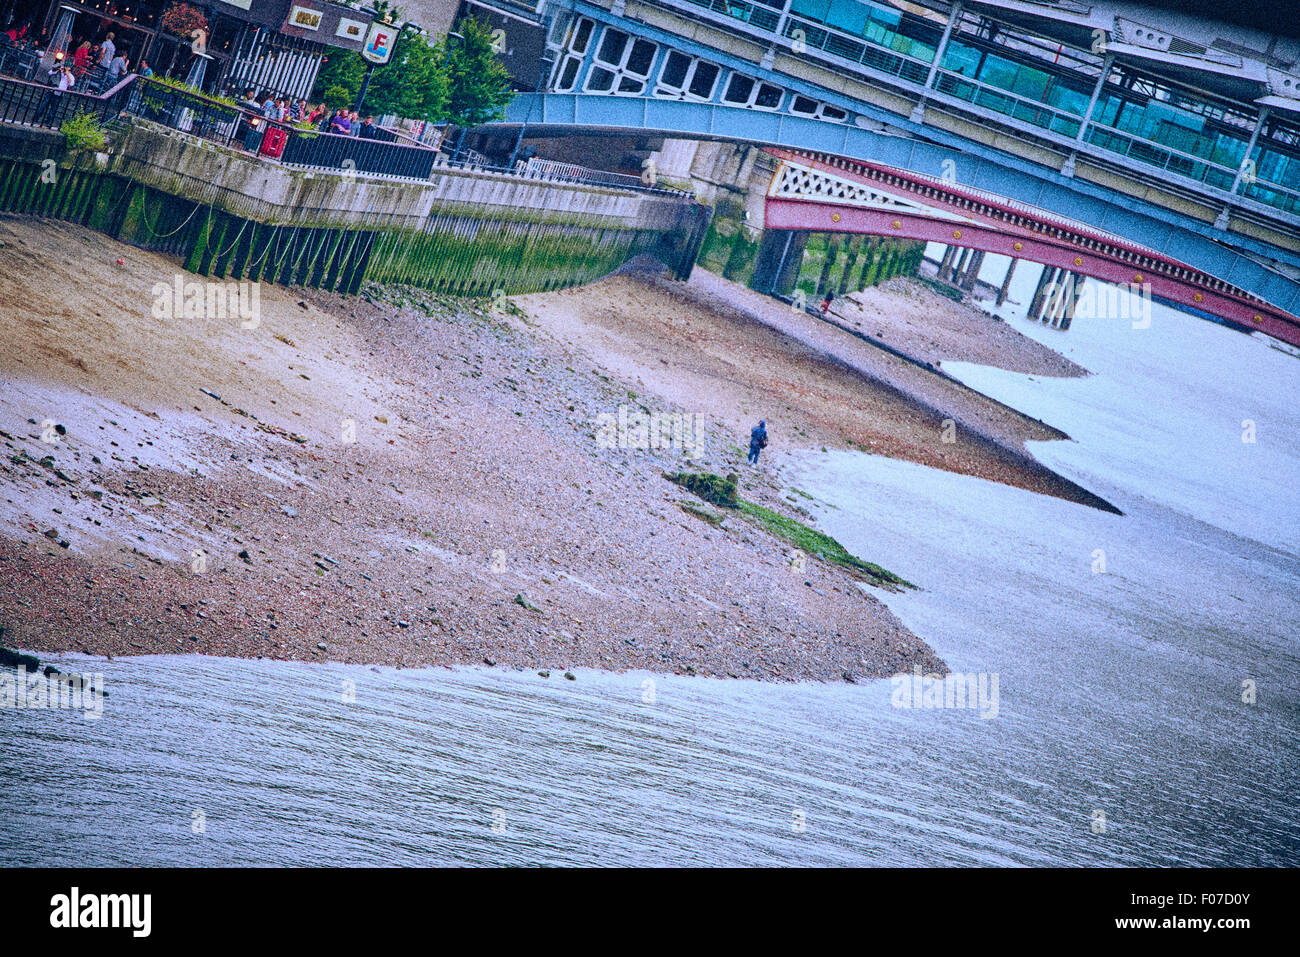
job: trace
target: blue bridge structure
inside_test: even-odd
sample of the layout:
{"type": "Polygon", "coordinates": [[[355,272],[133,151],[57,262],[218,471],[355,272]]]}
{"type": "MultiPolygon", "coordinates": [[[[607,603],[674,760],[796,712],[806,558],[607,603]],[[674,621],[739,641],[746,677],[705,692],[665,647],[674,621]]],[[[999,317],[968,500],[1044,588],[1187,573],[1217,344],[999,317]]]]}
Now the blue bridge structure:
{"type": "Polygon", "coordinates": [[[542,0],[466,0],[461,11],[487,18],[501,29],[502,46],[521,90],[494,131],[532,138],[583,133],[733,141],[894,168],[999,197],[1103,231],[1266,304],[1271,317],[1300,315],[1300,42],[1238,26],[1114,0],[542,0]]]}

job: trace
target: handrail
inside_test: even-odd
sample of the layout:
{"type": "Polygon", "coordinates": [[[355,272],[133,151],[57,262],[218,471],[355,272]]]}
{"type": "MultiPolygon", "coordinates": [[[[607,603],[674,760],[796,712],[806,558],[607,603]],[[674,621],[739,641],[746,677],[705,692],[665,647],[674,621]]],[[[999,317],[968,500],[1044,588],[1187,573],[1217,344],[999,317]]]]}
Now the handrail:
{"type": "MultiPolygon", "coordinates": [[[[473,172],[518,176],[553,182],[566,182],[629,190],[675,197],[694,197],[694,192],[671,186],[647,185],[634,176],[590,169],[572,164],[558,164],[554,165],[572,167],[575,172],[565,172],[534,166],[530,172],[527,162],[518,162],[515,167],[495,166],[463,160],[453,161],[441,159],[436,166],[441,169],[455,168],[473,172]],[[604,177],[622,177],[634,182],[608,182],[604,177]]],[[[555,161],[541,161],[549,164],[555,161]]]]}
{"type": "MultiPolygon", "coordinates": [[[[1052,130],[1053,121],[1081,127],[1111,130],[1091,117],[1087,119],[1071,110],[1028,98],[1014,92],[956,72],[938,67],[934,87],[928,87],[920,78],[923,71],[927,74],[933,62],[902,52],[865,36],[851,34],[830,25],[787,11],[778,30],[760,27],[721,10],[707,0],[689,0],[690,9],[683,9],[668,0],[650,0],[686,16],[704,19],[725,29],[760,38],[790,40],[793,29],[802,29],[808,50],[817,50],[817,57],[849,65],[869,79],[883,80],[947,105],[980,105],[938,87],[942,80],[966,82],[993,95],[1009,98],[1022,107],[1042,112],[1050,117],[1048,124],[1032,122],[988,106],[982,108],[998,114],[1000,122],[1107,162],[1106,154],[1127,157],[1222,194],[1225,201],[1244,209],[1256,203],[1264,215],[1293,215],[1286,206],[1250,194],[1251,187],[1275,191],[1288,197],[1298,195],[1286,186],[1258,175],[1236,191],[1220,189],[1197,177],[1154,163],[1148,163],[1125,152],[1110,148],[1052,130]],[[893,69],[880,62],[870,63],[827,49],[825,41],[816,43],[811,30],[861,47],[876,54],[872,59],[889,58],[897,62],[893,69]],[[914,79],[904,75],[909,64],[918,76],[914,79]]],[[[1194,162],[1226,170],[1235,178],[1237,169],[1222,167],[1208,159],[1183,152],[1153,140],[1116,130],[1116,134],[1132,142],[1148,145],[1154,150],[1187,157],[1194,162]]],[[[778,52],[789,54],[789,50],[778,47],[778,52]]]]}
{"type": "MultiPolygon", "coordinates": [[[[491,167],[482,162],[450,163],[442,159],[439,149],[396,130],[380,127],[382,138],[304,128],[296,124],[263,116],[259,110],[155,79],[131,74],[103,93],[96,94],[75,90],[55,91],[50,85],[0,76],[0,121],[58,129],[62,121],[78,112],[89,113],[105,120],[126,115],[141,117],[188,134],[254,153],[258,158],[304,169],[367,174],[425,183],[439,168],[457,167],[516,176],[528,176],[527,170],[491,167]]],[[[688,195],[675,187],[650,186],[631,175],[604,172],[575,166],[543,174],[543,178],[677,196],[688,195]]]]}
{"type": "MultiPolygon", "coordinates": [[[[1235,177],[1239,171],[1239,167],[1225,166],[1210,159],[1186,152],[1153,140],[1144,139],[1139,135],[1096,121],[1090,121],[1087,127],[1112,134],[1155,151],[1163,152],[1175,157],[1219,171],[1231,178],[1235,177]]],[[[1251,183],[1264,183],[1283,192],[1300,197],[1300,192],[1271,180],[1266,180],[1257,173],[1251,183]]],[[[1110,150],[1105,147],[1098,147],[1121,155],[1130,155],[1116,150],[1110,150]]],[[[1190,179],[1194,178],[1184,172],[1178,174],[1190,179]]]]}

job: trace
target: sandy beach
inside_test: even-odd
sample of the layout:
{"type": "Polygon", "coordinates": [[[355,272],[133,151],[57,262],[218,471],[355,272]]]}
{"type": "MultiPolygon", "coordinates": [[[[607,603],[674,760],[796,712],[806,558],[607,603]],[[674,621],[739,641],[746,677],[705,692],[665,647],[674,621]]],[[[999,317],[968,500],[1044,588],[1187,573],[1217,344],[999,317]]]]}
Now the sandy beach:
{"type": "MultiPolygon", "coordinates": [[[[1078,500],[1083,491],[1031,461],[1022,443],[1060,433],[772,301],[699,270],[688,285],[637,270],[578,289],[521,297],[512,304],[435,299],[413,291],[373,290],[360,299],[263,285],[255,328],[231,318],[157,319],[151,312],[154,284],[189,278],[174,262],[66,224],[0,218],[0,372],[0,619],[9,647],[102,654],[191,653],[414,666],[484,664],[562,674],[577,666],[781,680],[848,680],[944,666],[922,638],[908,632],[859,576],[811,557],[802,565],[788,544],[735,512],[716,525],[697,517],[700,501],[662,475],[679,470],[739,474],[742,497],[800,521],[811,521],[779,473],[781,456],[793,450],[852,447],[1078,500]],[[686,413],[699,423],[699,451],[608,447],[598,431],[622,412],[686,413]],[[748,429],[765,417],[773,442],[756,469],[744,462],[748,429]],[[943,441],[945,417],[955,420],[957,442],[943,441]]],[[[975,322],[973,311],[904,281],[840,308],[903,317],[894,345],[907,347],[906,320],[930,315],[929,331],[975,322]]],[[[968,355],[953,334],[924,348],[1043,375],[1080,373],[1004,326],[968,355]]]]}

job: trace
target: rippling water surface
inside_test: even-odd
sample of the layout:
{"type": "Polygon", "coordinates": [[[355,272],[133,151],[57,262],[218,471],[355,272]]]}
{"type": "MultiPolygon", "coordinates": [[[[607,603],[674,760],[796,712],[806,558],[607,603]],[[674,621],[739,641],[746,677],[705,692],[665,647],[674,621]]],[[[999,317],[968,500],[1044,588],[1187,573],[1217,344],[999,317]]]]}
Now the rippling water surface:
{"type": "Polygon", "coordinates": [[[98,660],[63,656],[60,668],[104,671],[110,693],[101,721],[59,711],[0,711],[0,864],[1008,864],[1197,865],[1300,864],[1297,739],[1300,723],[1300,562],[1296,551],[1300,465],[1299,361],[1221,328],[1160,311],[1148,338],[1081,322],[1067,335],[1029,328],[1099,373],[1085,380],[1045,381],[967,366],[957,370],[974,384],[1066,429],[1079,441],[1035,448],[1050,463],[1119,505],[1123,518],[973,479],[850,452],[787,459],[795,484],[818,497],[818,520],[849,547],[924,586],[888,603],[957,670],[999,676],[998,717],[984,720],[976,710],[893,708],[890,682],[798,686],[580,671],[576,682],[491,668],[419,671],[179,657],[98,660]],[[1242,448],[1240,419],[1257,420],[1258,443],[1242,448]],[[1258,687],[1255,705],[1240,700],[1245,680],[1258,687]],[[1243,412],[1237,387],[1256,397],[1243,412]]]}

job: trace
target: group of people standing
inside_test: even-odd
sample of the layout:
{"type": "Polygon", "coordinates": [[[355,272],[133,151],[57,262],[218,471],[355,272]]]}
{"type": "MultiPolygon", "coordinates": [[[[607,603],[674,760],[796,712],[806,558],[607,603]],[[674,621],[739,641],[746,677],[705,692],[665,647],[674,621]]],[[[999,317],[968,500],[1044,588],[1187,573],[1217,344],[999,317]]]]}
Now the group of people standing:
{"type": "MultiPolygon", "coordinates": [[[[74,77],[86,87],[94,86],[96,78],[101,90],[113,86],[132,72],[130,60],[125,50],[119,49],[115,41],[115,33],[110,30],[98,44],[93,44],[89,37],[72,44],[71,68],[74,77]]],[[[142,59],[134,72],[147,77],[153,76],[153,72],[146,60],[142,59]]]]}
{"type": "MultiPolygon", "coordinates": [[[[114,32],[108,31],[99,42],[94,42],[89,36],[74,40],[66,49],[72,51],[70,56],[62,56],[45,78],[52,87],[59,86],[58,93],[74,87],[91,92],[101,92],[125,78],[131,72],[131,64],[126,49],[119,49],[114,32]],[[64,77],[64,66],[70,71],[72,79],[69,83],[64,77]]],[[[0,34],[0,43],[19,48],[31,47],[36,53],[40,52],[38,39],[32,34],[29,23],[21,26],[14,25],[0,34]]],[[[143,58],[135,71],[147,77],[154,73],[143,58]]]]}
{"type": "Polygon", "coordinates": [[[270,92],[260,92],[249,89],[243,99],[243,105],[267,119],[294,125],[309,124],[323,132],[367,138],[376,138],[380,128],[375,124],[373,116],[368,116],[363,122],[357,112],[341,108],[331,111],[323,103],[312,106],[306,99],[275,98],[270,92]]]}

